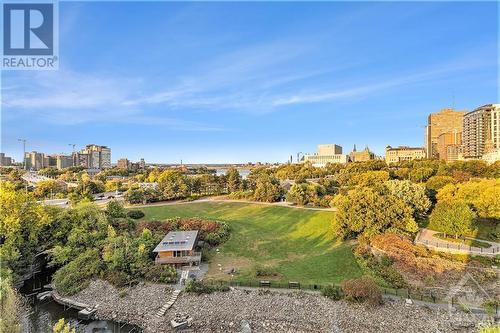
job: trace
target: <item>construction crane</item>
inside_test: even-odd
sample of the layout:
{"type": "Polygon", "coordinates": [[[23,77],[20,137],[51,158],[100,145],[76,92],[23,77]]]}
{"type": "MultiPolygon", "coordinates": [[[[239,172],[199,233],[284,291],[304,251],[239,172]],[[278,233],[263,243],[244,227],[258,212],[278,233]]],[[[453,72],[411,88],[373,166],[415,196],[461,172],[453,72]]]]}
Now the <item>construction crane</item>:
{"type": "Polygon", "coordinates": [[[26,144],[27,140],[25,139],[18,139],[18,141],[23,143],[23,169],[26,170],[26,144]]]}
{"type": "Polygon", "coordinates": [[[72,146],[72,152],[74,155],[75,151],[75,148],[76,144],[69,144],[67,145],[72,146]]]}

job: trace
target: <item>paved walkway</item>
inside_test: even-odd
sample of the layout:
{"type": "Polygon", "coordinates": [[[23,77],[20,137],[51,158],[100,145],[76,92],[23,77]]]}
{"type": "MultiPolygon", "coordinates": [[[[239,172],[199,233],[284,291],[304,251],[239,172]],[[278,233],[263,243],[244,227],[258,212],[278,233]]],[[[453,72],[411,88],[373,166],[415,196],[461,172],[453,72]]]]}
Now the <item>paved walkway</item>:
{"type": "MultiPolygon", "coordinates": [[[[437,237],[436,234],[442,233],[440,232],[423,228],[417,235],[415,239],[415,244],[423,245],[434,250],[463,254],[486,255],[490,256],[500,254],[500,243],[482,240],[477,240],[479,241],[487,243],[491,245],[491,246],[487,248],[483,248],[471,246],[454,242],[443,240],[437,237]]],[[[475,240],[472,238],[468,238],[466,239],[475,240]]]]}
{"type": "Polygon", "coordinates": [[[285,201],[281,202],[274,202],[272,203],[255,201],[245,200],[227,199],[218,197],[220,198],[204,198],[191,201],[179,200],[174,201],[162,202],[151,203],[143,205],[130,205],[129,208],[142,208],[154,206],[165,206],[172,205],[187,204],[205,202],[219,202],[242,203],[273,206],[284,207],[299,209],[321,211],[336,211],[336,208],[322,208],[312,207],[296,206],[291,203],[285,201]]]}

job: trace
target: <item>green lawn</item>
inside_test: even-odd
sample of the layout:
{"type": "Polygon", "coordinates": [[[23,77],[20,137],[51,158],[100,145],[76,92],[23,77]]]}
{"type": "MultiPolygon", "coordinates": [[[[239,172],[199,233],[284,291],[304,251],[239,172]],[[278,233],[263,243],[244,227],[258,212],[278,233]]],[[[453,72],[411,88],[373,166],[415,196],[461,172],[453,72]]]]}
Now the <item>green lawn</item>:
{"type": "Polygon", "coordinates": [[[361,276],[362,272],[351,251],[352,245],[336,240],[332,232],[331,223],[335,213],[330,211],[318,211],[242,203],[201,202],[175,205],[155,206],[140,209],[147,215],[143,218],[160,220],[175,217],[197,217],[228,222],[232,228],[230,239],[219,248],[219,253],[212,253],[208,278],[243,280],[268,279],[264,277],[256,277],[255,268],[262,266],[277,273],[277,277],[268,278],[281,281],[298,281],[304,284],[319,283],[317,284],[339,283],[343,280],[361,276]],[[233,267],[239,272],[233,278],[226,273],[233,267]]]}
{"type": "Polygon", "coordinates": [[[475,240],[469,239],[457,239],[453,237],[448,235],[445,238],[444,234],[439,233],[434,235],[436,237],[443,240],[447,241],[464,245],[483,248],[488,248],[492,246],[488,243],[474,239],[475,240]]]}
{"type": "MultiPolygon", "coordinates": [[[[468,237],[496,242],[499,241],[494,235],[494,232],[497,224],[500,223],[498,220],[493,219],[477,218],[474,222],[472,231],[466,235],[468,237]]],[[[430,222],[430,219],[427,219],[424,224],[426,228],[437,231],[441,231],[430,222]]]]}

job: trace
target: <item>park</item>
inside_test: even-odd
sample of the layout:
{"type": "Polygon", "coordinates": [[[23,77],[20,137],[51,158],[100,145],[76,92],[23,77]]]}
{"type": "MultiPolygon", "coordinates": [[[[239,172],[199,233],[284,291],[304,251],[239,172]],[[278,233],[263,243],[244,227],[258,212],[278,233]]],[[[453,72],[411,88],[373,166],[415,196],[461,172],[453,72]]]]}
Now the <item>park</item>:
{"type": "Polygon", "coordinates": [[[345,280],[361,276],[362,272],[352,252],[353,243],[337,240],[331,227],[335,212],[329,211],[321,211],[245,203],[223,202],[194,202],[173,205],[151,206],[140,209],[146,214],[143,220],[163,220],[176,217],[195,217],[226,222],[232,228],[229,240],[209,253],[210,267],[206,279],[244,281],[254,281],[258,279],[265,279],[282,282],[295,281],[305,284],[323,284],[340,283],[345,280]],[[231,275],[227,272],[234,269],[235,274],[231,275]]]}

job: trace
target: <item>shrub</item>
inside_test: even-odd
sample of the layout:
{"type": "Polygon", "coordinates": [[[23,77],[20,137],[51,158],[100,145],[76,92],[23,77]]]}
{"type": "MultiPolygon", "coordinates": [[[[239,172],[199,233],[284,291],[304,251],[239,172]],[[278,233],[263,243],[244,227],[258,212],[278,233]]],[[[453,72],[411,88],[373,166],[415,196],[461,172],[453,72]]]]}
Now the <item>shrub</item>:
{"type": "Polygon", "coordinates": [[[252,190],[247,190],[245,191],[238,191],[230,193],[228,196],[231,199],[239,200],[240,199],[252,199],[254,195],[254,191],[252,190]]]}
{"type": "Polygon", "coordinates": [[[342,292],[340,287],[334,286],[327,286],[321,290],[322,295],[333,300],[340,300],[342,297],[342,292]]]}
{"type": "Polygon", "coordinates": [[[86,251],[78,256],[72,261],[61,268],[54,274],[53,279],[56,288],[58,292],[64,295],[72,295],[87,287],[91,278],[96,276],[102,271],[102,261],[100,257],[98,249],[92,249],[86,251]]]}
{"type": "Polygon", "coordinates": [[[274,277],[279,275],[279,273],[271,267],[259,266],[256,268],[255,275],[258,277],[274,277]]]}
{"type": "Polygon", "coordinates": [[[186,292],[190,292],[198,294],[198,295],[203,294],[209,294],[213,292],[219,291],[222,292],[229,291],[229,287],[225,285],[208,285],[198,281],[190,281],[187,285],[185,289],[186,292]]]}
{"type": "Polygon", "coordinates": [[[131,282],[131,277],[124,272],[120,271],[110,271],[106,276],[106,280],[113,285],[120,288],[129,285],[132,281],[131,282]]]}
{"type": "Polygon", "coordinates": [[[359,302],[367,302],[371,305],[378,305],[382,303],[382,297],[381,290],[372,278],[366,276],[357,279],[353,279],[343,282],[342,289],[346,299],[350,301],[359,302]]]}
{"type": "Polygon", "coordinates": [[[127,212],[127,216],[133,219],[139,219],[144,217],[146,215],[140,210],[132,210],[127,212]]]}
{"type": "Polygon", "coordinates": [[[176,270],[173,266],[169,265],[161,265],[155,264],[147,267],[144,273],[146,279],[153,282],[166,283],[172,283],[176,282],[177,278],[177,274],[176,270]]]}

